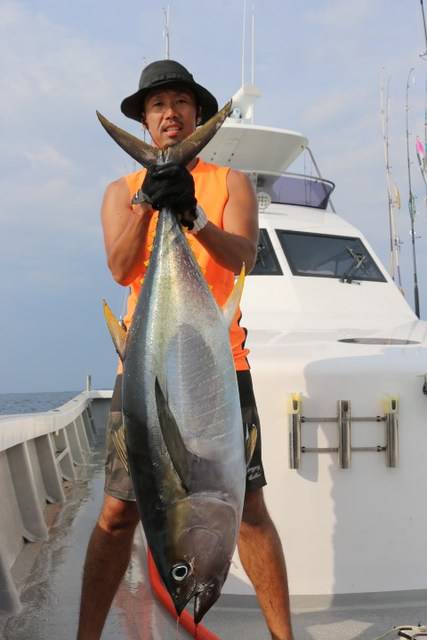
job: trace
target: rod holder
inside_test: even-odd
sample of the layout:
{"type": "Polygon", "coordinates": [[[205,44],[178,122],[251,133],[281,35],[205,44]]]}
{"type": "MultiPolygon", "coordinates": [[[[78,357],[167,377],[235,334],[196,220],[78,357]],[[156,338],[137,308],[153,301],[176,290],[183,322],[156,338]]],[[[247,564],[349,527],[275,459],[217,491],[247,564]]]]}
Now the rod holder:
{"type": "Polygon", "coordinates": [[[90,392],[92,388],[92,378],[90,374],[89,373],[86,377],[86,392],[90,392]]]}
{"type": "Polygon", "coordinates": [[[350,401],[344,400],[338,400],[338,450],[339,464],[341,468],[346,469],[350,468],[351,464],[351,406],[350,401]]]}
{"type": "Polygon", "coordinates": [[[301,394],[297,393],[293,393],[289,400],[288,412],[289,418],[289,463],[291,469],[299,469],[301,462],[301,394]]]}
{"type": "Polygon", "coordinates": [[[398,416],[398,401],[397,397],[391,396],[385,400],[386,436],[386,466],[393,468],[398,466],[399,450],[398,416]]]}

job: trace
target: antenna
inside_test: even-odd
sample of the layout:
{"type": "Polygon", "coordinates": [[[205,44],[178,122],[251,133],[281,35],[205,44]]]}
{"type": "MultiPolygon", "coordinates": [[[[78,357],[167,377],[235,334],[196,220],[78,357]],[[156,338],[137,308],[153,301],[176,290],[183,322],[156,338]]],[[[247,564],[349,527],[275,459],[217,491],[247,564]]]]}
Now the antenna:
{"type": "Polygon", "coordinates": [[[253,2],[252,7],[251,30],[251,82],[253,86],[255,83],[255,5],[253,2]]]}
{"type": "Polygon", "coordinates": [[[170,59],[170,28],[169,30],[170,22],[170,5],[168,5],[167,8],[163,8],[164,20],[164,27],[163,34],[165,46],[165,59],[170,59]]]}
{"type": "Polygon", "coordinates": [[[427,33],[426,20],[425,16],[423,0],[420,0],[421,8],[422,12],[423,24],[424,29],[425,41],[426,48],[423,53],[420,54],[420,57],[425,58],[427,58],[427,33]]]}
{"type": "Polygon", "coordinates": [[[411,166],[409,146],[409,90],[411,78],[414,72],[414,68],[411,68],[408,74],[406,89],[406,103],[405,107],[406,113],[406,136],[407,158],[408,175],[409,197],[408,203],[411,228],[412,253],[413,263],[414,295],[415,312],[418,318],[420,318],[420,313],[419,296],[417,270],[416,257],[416,251],[415,242],[416,238],[415,233],[415,218],[416,212],[415,199],[412,190],[411,166]]]}
{"type": "Polygon", "coordinates": [[[245,60],[246,38],[246,22],[247,4],[246,0],[244,0],[243,9],[243,14],[242,37],[242,59],[241,66],[242,64],[241,71],[241,84],[243,88],[245,81],[245,60]]]}

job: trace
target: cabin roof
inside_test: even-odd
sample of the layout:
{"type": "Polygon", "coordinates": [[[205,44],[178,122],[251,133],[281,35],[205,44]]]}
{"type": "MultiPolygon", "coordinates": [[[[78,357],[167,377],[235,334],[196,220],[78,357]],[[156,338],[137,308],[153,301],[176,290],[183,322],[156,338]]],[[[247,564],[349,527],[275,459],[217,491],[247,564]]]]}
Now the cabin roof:
{"type": "Polygon", "coordinates": [[[202,151],[200,155],[205,161],[246,171],[279,172],[284,172],[309,144],[308,139],[300,133],[290,130],[259,126],[251,124],[245,124],[229,118],[218,131],[215,136],[202,151]]]}

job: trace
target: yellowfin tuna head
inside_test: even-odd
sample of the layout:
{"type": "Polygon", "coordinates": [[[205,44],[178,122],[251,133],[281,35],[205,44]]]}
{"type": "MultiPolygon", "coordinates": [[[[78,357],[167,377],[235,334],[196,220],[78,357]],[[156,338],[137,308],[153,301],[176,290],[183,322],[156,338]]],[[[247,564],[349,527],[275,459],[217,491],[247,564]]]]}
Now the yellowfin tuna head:
{"type": "Polygon", "coordinates": [[[197,624],[219,597],[222,586],[227,576],[237,535],[237,523],[236,514],[231,504],[215,497],[199,494],[181,502],[174,511],[171,520],[174,533],[172,547],[169,554],[169,574],[165,582],[179,615],[194,596],[194,619],[197,624]]]}

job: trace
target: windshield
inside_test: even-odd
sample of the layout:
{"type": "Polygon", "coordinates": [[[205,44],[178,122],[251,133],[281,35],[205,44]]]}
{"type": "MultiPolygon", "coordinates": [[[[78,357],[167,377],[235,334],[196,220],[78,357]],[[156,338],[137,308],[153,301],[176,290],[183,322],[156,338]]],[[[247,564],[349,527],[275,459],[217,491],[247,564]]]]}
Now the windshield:
{"type": "Polygon", "coordinates": [[[328,204],[329,198],[335,186],[332,182],[318,178],[295,174],[274,175],[270,174],[251,173],[250,177],[257,193],[258,198],[264,194],[267,194],[268,198],[272,203],[302,206],[307,206],[322,209],[326,209],[328,204]]]}
{"type": "Polygon", "coordinates": [[[385,282],[386,280],[367,250],[360,238],[317,234],[276,229],[276,232],[293,274],[300,276],[308,276],[338,278],[345,282],[366,280],[370,281],[385,282]]]}
{"type": "Polygon", "coordinates": [[[257,257],[255,266],[250,273],[250,275],[282,275],[282,271],[273,247],[268,233],[266,229],[261,228],[259,232],[259,236],[257,248],[257,257]]]}

